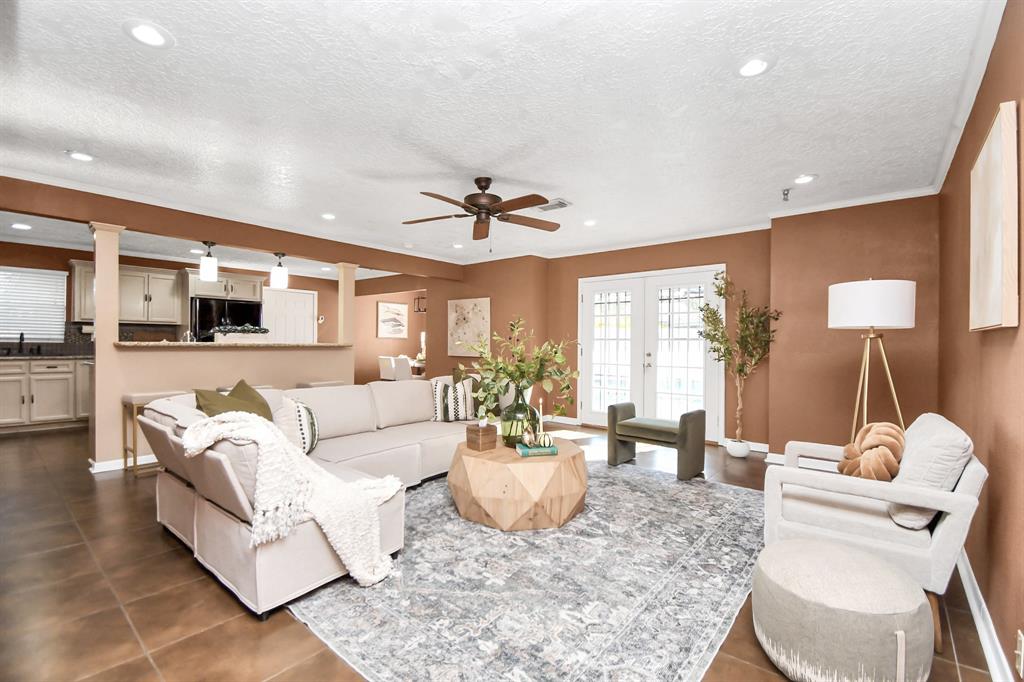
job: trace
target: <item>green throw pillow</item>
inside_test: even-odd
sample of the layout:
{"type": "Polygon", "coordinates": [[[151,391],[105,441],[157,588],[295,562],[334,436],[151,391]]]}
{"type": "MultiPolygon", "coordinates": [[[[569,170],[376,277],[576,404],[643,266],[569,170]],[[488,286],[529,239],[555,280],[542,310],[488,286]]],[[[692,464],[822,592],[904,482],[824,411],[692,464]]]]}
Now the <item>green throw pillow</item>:
{"type": "Polygon", "coordinates": [[[230,392],[226,395],[211,390],[195,389],[197,407],[208,416],[215,416],[226,412],[239,411],[253,413],[272,422],[272,413],[266,400],[254,389],[241,379],[230,392]]]}

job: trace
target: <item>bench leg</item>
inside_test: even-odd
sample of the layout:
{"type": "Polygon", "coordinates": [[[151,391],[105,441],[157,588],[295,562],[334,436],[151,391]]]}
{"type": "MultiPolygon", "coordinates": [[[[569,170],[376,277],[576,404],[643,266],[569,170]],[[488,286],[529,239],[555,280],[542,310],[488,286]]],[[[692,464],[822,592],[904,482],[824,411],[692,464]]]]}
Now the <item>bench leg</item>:
{"type": "Polygon", "coordinates": [[[700,453],[693,453],[690,449],[684,448],[677,448],[677,480],[689,480],[701,474],[704,469],[704,454],[702,450],[700,453]]]}
{"type": "Polygon", "coordinates": [[[614,433],[609,433],[608,438],[608,465],[615,466],[634,460],[636,455],[634,442],[620,440],[616,438],[614,433]]]}

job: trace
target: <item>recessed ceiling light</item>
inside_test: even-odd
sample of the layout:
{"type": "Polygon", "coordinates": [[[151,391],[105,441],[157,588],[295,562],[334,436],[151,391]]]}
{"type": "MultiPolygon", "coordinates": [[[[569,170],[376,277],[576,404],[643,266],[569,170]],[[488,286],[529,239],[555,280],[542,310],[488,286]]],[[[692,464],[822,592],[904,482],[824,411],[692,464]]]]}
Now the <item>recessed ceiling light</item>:
{"type": "Polygon", "coordinates": [[[806,184],[811,182],[815,180],[818,176],[815,174],[802,174],[794,179],[794,183],[799,184],[806,184]]]}
{"type": "Polygon", "coordinates": [[[403,248],[410,249],[414,248],[414,244],[409,242],[405,242],[404,244],[403,242],[403,248]]]}
{"type": "Polygon", "coordinates": [[[194,248],[195,249],[190,249],[190,253],[193,254],[203,255],[206,252],[202,249],[194,248]]]}
{"type": "Polygon", "coordinates": [[[583,225],[587,227],[591,227],[596,226],[597,222],[597,221],[592,219],[588,219],[583,222],[583,225]]]}
{"type": "Polygon", "coordinates": [[[31,225],[23,223],[13,223],[9,226],[13,229],[20,230],[28,230],[32,229],[31,225]]]}
{"type": "Polygon", "coordinates": [[[463,247],[463,245],[459,243],[453,243],[452,246],[453,248],[458,249],[462,249],[463,247]]]}
{"type": "Polygon", "coordinates": [[[320,215],[322,219],[330,221],[336,219],[336,215],[332,213],[324,213],[320,215]]]}
{"type": "Polygon", "coordinates": [[[175,43],[173,36],[164,28],[158,25],[148,21],[137,19],[133,19],[123,23],[123,30],[131,37],[138,42],[149,47],[158,48],[167,48],[172,47],[175,43]]]}
{"type": "Polygon", "coordinates": [[[764,73],[769,69],[771,65],[767,59],[759,57],[755,57],[750,59],[740,67],[739,74],[744,77],[752,77],[760,75],[764,73]]]}
{"type": "Polygon", "coordinates": [[[322,271],[329,272],[332,268],[328,266],[324,266],[320,268],[321,270],[322,271]]]}
{"type": "Polygon", "coordinates": [[[65,154],[66,154],[72,159],[78,161],[86,162],[90,162],[94,160],[94,158],[92,155],[82,152],[68,149],[70,150],[65,150],[65,154]]]}

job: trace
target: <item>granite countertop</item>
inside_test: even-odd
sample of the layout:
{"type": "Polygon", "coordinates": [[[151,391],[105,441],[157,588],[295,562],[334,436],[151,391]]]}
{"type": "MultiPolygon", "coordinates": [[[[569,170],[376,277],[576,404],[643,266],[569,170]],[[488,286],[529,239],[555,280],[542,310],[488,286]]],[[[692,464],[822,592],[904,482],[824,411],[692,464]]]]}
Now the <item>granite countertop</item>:
{"type": "Polygon", "coordinates": [[[277,343],[227,343],[197,342],[165,342],[115,342],[115,347],[123,349],[151,349],[194,350],[220,350],[224,349],[245,350],[276,349],[331,349],[352,348],[351,344],[322,343],[312,344],[277,343]]]}
{"type": "Polygon", "coordinates": [[[67,360],[94,359],[94,354],[49,355],[21,354],[22,355],[13,354],[9,356],[0,354],[0,361],[36,360],[67,360]]]}

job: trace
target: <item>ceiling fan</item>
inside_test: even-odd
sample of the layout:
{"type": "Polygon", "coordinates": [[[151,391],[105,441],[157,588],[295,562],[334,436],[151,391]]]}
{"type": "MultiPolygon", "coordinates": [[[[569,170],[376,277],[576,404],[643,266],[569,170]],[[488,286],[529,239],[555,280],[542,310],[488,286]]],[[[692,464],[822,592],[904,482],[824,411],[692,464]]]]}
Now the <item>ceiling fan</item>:
{"type": "Polygon", "coordinates": [[[538,194],[530,194],[506,200],[488,192],[492,181],[491,177],[477,177],[474,181],[479,191],[465,196],[462,201],[431,192],[420,192],[424,195],[459,207],[466,212],[462,214],[445,215],[406,221],[402,224],[412,224],[456,218],[474,217],[473,230],[473,240],[486,239],[489,235],[490,221],[492,217],[500,221],[548,231],[556,231],[561,225],[550,221],[514,214],[513,211],[544,205],[548,203],[548,199],[538,194]]]}

